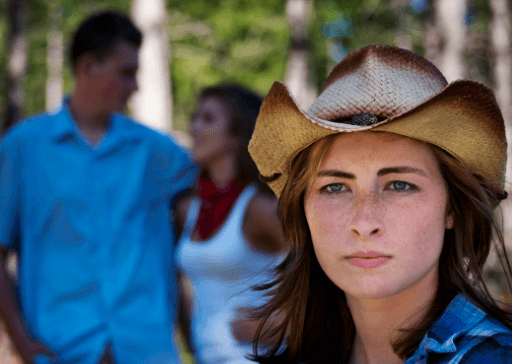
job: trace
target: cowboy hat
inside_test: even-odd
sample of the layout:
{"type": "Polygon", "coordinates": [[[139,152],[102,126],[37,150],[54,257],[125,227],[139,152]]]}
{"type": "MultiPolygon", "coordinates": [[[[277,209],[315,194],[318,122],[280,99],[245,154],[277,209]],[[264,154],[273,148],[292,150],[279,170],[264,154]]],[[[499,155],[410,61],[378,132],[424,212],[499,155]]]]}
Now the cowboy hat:
{"type": "Polygon", "coordinates": [[[302,150],[322,138],[335,133],[355,132],[365,130],[390,132],[433,144],[441,148],[462,162],[473,174],[484,176],[499,195],[504,191],[506,148],[505,128],[503,118],[491,90],[482,84],[467,80],[460,80],[448,84],[439,70],[430,62],[413,52],[390,46],[370,45],[351,52],[335,66],[326,80],[321,94],[306,113],[299,107],[285,86],[279,82],[275,82],[262,104],[249,148],[249,152],[257,165],[262,177],[279,198],[289,175],[291,161],[302,150]]]}

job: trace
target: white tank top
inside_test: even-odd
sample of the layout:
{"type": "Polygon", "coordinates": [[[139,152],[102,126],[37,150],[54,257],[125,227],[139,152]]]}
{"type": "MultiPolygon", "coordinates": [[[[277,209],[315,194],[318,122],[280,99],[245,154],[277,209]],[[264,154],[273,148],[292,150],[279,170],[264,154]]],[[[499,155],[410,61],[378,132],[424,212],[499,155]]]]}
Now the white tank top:
{"type": "Polygon", "coordinates": [[[256,190],[255,185],[249,185],[242,191],[222,227],[213,237],[204,241],[191,241],[191,235],[196,224],[201,202],[197,197],[190,203],[184,228],[176,252],[176,265],[190,280],[193,290],[193,302],[191,324],[191,333],[198,363],[255,363],[243,358],[252,352],[252,344],[241,344],[232,337],[231,323],[237,316],[236,307],[254,307],[263,304],[265,300],[262,293],[251,290],[251,286],[265,282],[271,277],[270,270],[282,260],[282,256],[260,252],[251,247],[244,237],[242,232],[245,213],[247,207],[256,190]]]}

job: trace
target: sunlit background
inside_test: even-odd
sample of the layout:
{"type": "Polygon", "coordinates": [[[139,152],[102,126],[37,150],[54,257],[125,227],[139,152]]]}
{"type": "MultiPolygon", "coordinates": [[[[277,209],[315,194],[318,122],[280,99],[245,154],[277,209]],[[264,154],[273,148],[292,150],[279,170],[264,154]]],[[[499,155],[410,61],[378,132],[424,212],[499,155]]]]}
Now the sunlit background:
{"type": "MultiPolygon", "coordinates": [[[[484,83],[494,90],[506,121],[508,139],[512,140],[511,128],[512,82],[511,30],[511,0],[328,0],[318,1],[296,0],[158,0],[1,0],[0,6],[0,133],[22,117],[54,108],[59,104],[62,95],[72,90],[73,80],[67,57],[67,48],[72,34],[82,20],[97,9],[116,9],[131,14],[144,35],[138,79],[140,90],[130,103],[130,114],[143,122],[171,133],[185,146],[191,145],[186,133],[187,124],[196,103],[196,96],[203,87],[222,82],[237,82],[265,95],[276,79],[285,82],[301,106],[306,110],[321,90],[322,84],[332,67],[350,51],[368,44],[390,44],[410,49],[424,56],[438,66],[449,81],[461,78],[467,78],[484,83]]],[[[505,277],[496,270],[496,253],[487,266],[487,276],[496,296],[511,302],[505,277]]],[[[503,212],[508,246],[511,246],[512,216],[510,203],[505,203],[503,212]]],[[[5,359],[7,348],[5,334],[0,342],[0,362],[10,363],[12,359],[5,359]]],[[[512,168],[508,167],[508,181],[512,182],[512,168]]]]}

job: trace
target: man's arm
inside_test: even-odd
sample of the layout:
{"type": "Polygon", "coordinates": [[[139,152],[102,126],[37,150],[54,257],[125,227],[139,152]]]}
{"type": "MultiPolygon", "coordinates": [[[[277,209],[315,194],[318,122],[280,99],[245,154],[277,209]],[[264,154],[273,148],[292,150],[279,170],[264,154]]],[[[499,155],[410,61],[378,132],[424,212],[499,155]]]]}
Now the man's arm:
{"type": "Polygon", "coordinates": [[[33,358],[36,354],[41,353],[51,355],[49,351],[42,345],[34,341],[24,326],[18,305],[14,297],[14,292],[10,278],[7,272],[5,262],[6,250],[0,248],[0,314],[5,324],[9,334],[13,341],[21,356],[26,363],[32,363],[33,358]]]}

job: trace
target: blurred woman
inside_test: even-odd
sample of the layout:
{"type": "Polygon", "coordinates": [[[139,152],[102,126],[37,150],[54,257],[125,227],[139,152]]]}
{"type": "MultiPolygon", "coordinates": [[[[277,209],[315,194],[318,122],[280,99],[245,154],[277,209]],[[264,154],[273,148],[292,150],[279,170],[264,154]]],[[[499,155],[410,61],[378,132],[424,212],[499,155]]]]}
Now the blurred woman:
{"type": "MultiPolygon", "coordinates": [[[[291,251],[280,267],[276,280],[265,288],[272,288],[272,296],[260,312],[264,320],[278,312],[283,319],[273,330],[281,339],[255,357],[262,363],[372,363],[443,364],[510,363],[512,356],[512,316],[490,295],[482,278],[482,270],[493,242],[504,252],[503,238],[493,211],[508,194],[504,189],[506,146],[504,121],[491,91],[483,85],[466,80],[447,83],[442,74],[428,61],[413,52],[390,46],[367,46],[349,53],[332,71],[325,83],[323,91],[307,112],[301,111],[282,83],[275,83],[263,103],[249,149],[263,176],[279,198],[279,213],[285,233],[291,244],[291,251]]],[[[506,258],[505,273],[512,274],[506,258]]]]}
{"type": "Polygon", "coordinates": [[[277,216],[277,200],[270,190],[258,180],[258,171],[248,152],[247,148],[261,104],[261,97],[237,85],[221,85],[205,89],[200,95],[198,105],[190,124],[190,133],[193,139],[192,157],[202,169],[195,194],[178,202],[175,220],[180,237],[176,253],[177,265],[182,275],[186,276],[191,285],[192,296],[187,304],[184,293],[185,302],[182,308],[188,308],[189,325],[185,324],[183,330],[198,363],[251,363],[245,357],[252,352],[252,341],[257,325],[246,316],[247,309],[264,302],[261,292],[254,292],[250,286],[266,282],[283,249],[283,236],[277,216]]]}

